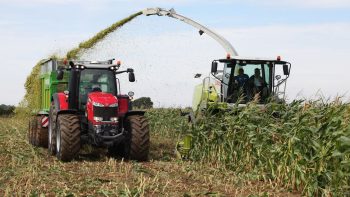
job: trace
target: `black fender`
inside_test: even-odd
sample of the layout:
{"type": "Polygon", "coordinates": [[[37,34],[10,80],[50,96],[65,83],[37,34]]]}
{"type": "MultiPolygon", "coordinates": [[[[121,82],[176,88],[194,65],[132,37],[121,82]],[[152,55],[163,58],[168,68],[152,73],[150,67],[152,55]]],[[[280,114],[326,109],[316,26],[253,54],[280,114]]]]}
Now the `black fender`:
{"type": "Polygon", "coordinates": [[[69,109],[65,110],[58,110],[57,115],[57,116],[61,114],[76,114],[79,112],[76,110],[69,109]]]}

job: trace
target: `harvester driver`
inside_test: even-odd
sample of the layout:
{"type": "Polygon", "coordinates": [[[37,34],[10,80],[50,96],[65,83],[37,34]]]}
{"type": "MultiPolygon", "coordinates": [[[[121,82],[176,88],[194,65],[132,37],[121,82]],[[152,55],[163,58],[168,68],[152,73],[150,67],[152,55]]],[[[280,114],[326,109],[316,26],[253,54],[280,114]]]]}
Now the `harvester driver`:
{"type": "Polygon", "coordinates": [[[253,93],[256,94],[261,94],[259,95],[263,98],[262,99],[266,98],[267,94],[267,84],[261,76],[260,73],[260,69],[258,68],[257,67],[254,71],[254,75],[251,76],[249,80],[250,80],[250,82],[253,87],[253,93]]]}
{"type": "Polygon", "coordinates": [[[249,76],[246,74],[244,74],[244,70],[243,68],[239,68],[238,73],[238,75],[234,77],[235,82],[240,88],[243,87],[244,87],[245,83],[249,80],[249,76]]]}

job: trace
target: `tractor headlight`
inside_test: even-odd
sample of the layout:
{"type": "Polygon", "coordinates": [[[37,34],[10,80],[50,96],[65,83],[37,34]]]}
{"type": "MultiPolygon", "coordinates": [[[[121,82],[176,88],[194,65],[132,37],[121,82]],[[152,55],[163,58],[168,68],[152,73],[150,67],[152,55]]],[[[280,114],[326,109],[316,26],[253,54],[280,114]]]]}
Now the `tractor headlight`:
{"type": "Polygon", "coordinates": [[[109,105],[109,107],[118,107],[118,103],[114,103],[114,104],[109,105]]]}
{"type": "Polygon", "coordinates": [[[94,119],[93,117],[94,121],[99,122],[103,121],[103,118],[101,117],[94,117],[94,119]]]}
{"type": "Polygon", "coordinates": [[[118,118],[116,117],[112,117],[109,119],[113,122],[117,123],[118,122],[118,118]]]}
{"type": "Polygon", "coordinates": [[[94,102],[93,103],[92,102],[93,106],[100,107],[104,107],[104,105],[100,103],[94,102]]]}

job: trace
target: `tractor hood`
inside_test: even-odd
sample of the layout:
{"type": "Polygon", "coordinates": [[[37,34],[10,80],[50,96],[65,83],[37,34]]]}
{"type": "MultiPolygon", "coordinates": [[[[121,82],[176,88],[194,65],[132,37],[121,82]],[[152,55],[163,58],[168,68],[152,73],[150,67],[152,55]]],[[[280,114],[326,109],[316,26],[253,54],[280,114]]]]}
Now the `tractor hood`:
{"type": "Polygon", "coordinates": [[[101,107],[107,107],[111,105],[113,105],[114,108],[118,101],[117,97],[116,97],[110,93],[98,92],[93,92],[88,95],[88,101],[92,103],[94,105],[98,105],[101,107]],[[102,106],[100,106],[101,104],[102,106]]]}

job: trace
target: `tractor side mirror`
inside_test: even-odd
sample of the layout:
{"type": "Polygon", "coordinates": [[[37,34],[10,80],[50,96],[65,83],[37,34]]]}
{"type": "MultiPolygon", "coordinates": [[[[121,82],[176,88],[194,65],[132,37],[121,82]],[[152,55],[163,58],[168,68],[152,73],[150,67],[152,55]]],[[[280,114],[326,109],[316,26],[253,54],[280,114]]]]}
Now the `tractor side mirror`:
{"type": "Polygon", "coordinates": [[[129,72],[129,82],[135,82],[135,77],[134,72],[129,72]]]}
{"type": "Polygon", "coordinates": [[[283,71],[284,75],[289,75],[289,66],[286,64],[284,64],[283,67],[283,71]]]}
{"type": "Polygon", "coordinates": [[[57,79],[58,80],[62,80],[64,75],[64,71],[61,69],[60,68],[57,72],[56,80],[57,79]]]}
{"type": "Polygon", "coordinates": [[[217,69],[218,63],[214,61],[212,63],[211,71],[212,73],[216,73],[217,71],[217,69]]]}

